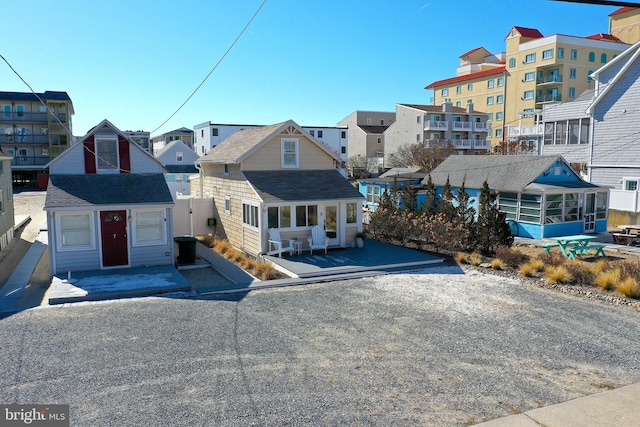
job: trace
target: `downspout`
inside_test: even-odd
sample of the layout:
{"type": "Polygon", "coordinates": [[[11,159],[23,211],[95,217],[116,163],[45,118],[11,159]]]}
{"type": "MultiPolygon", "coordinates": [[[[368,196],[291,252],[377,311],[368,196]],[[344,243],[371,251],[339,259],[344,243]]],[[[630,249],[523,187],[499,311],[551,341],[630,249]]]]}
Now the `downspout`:
{"type": "Polygon", "coordinates": [[[200,162],[195,162],[195,166],[198,171],[199,175],[199,189],[200,197],[202,200],[204,194],[203,191],[203,174],[201,164],[200,162]]]}
{"type": "MultiPolygon", "coordinates": [[[[591,109],[589,116],[590,121],[589,138],[590,149],[589,152],[589,162],[587,167],[588,169],[588,182],[592,184],[592,177],[593,167],[592,169],[593,161],[594,139],[594,132],[595,124],[594,113],[591,109]]],[[[594,96],[594,100],[597,98],[599,89],[599,81],[596,81],[595,86],[594,96]]]]}

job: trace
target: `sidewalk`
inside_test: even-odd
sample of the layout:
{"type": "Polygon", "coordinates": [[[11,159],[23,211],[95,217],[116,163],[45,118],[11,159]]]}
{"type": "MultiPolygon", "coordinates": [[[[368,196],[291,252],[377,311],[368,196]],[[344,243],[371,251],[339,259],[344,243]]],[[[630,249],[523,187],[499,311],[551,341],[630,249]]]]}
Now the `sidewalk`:
{"type": "Polygon", "coordinates": [[[581,427],[593,426],[604,427],[609,426],[614,427],[634,427],[639,425],[640,419],[640,407],[637,403],[638,396],[640,396],[640,383],[609,391],[572,400],[566,402],[532,410],[521,414],[506,417],[479,424],[476,426],[493,427],[559,427],[564,426],[581,427]]]}
{"type": "Polygon", "coordinates": [[[16,267],[6,283],[0,290],[0,312],[10,312],[19,311],[20,309],[16,308],[16,304],[23,294],[25,290],[25,286],[28,284],[37,265],[44,253],[48,245],[48,236],[46,232],[41,232],[29,248],[27,252],[20,262],[16,267]]]}

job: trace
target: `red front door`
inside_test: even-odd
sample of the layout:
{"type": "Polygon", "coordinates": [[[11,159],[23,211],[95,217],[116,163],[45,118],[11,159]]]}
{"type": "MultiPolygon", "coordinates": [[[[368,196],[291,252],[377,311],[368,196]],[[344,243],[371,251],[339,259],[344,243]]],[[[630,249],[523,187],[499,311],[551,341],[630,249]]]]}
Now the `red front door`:
{"type": "Polygon", "coordinates": [[[124,266],[128,265],[128,247],[126,223],[126,211],[100,211],[101,223],[101,227],[103,267],[113,266],[124,266]]]}

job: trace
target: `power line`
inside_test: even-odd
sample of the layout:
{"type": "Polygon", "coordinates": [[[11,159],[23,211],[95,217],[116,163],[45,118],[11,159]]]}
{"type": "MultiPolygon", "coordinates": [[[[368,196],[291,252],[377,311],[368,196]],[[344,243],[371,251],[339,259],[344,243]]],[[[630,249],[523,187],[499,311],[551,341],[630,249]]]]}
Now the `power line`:
{"type": "Polygon", "coordinates": [[[170,116],[150,133],[152,134],[161,128],[179,112],[183,108],[202,86],[208,79],[221,63],[229,53],[245,32],[256,17],[265,4],[266,4],[267,0],[263,0],[263,1],[250,19],[229,47],[222,56],[205,77],[200,83],[186,99],[177,109],[174,113],[170,115],[170,116]]]}

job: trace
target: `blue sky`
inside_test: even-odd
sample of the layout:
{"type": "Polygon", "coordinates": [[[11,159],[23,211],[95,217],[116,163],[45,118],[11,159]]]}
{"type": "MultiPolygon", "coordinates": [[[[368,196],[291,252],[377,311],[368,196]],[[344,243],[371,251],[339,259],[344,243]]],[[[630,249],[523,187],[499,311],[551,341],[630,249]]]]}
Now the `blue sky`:
{"type": "MultiPolygon", "coordinates": [[[[423,88],[436,80],[454,76],[461,54],[480,45],[492,52],[504,51],[504,39],[512,25],[536,28],[546,35],[559,33],[580,36],[608,31],[608,14],[618,8],[544,0],[518,2],[511,0],[322,0],[269,0],[238,43],[189,103],[154,135],[184,126],[189,127],[208,121],[216,123],[270,124],[292,119],[305,126],[332,126],[355,110],[394,111],[396,103],[429,103],[432,93],[423,88]]],[[[36,91],[57,90],[68,92],[74,104],[73,134],[81,136],[105,117],[121,129],[153,131],[176,110],[215,65],[263,1],[259,0],[157,0],[153,1],[113,0],[103,2],[80,0],[2,1],[2,16],[12,18],[12,28],[4,27],[0,52],[36,91]]],[[[0,61],[0,91],[29,91],[4,62],[0,61]]]]}

